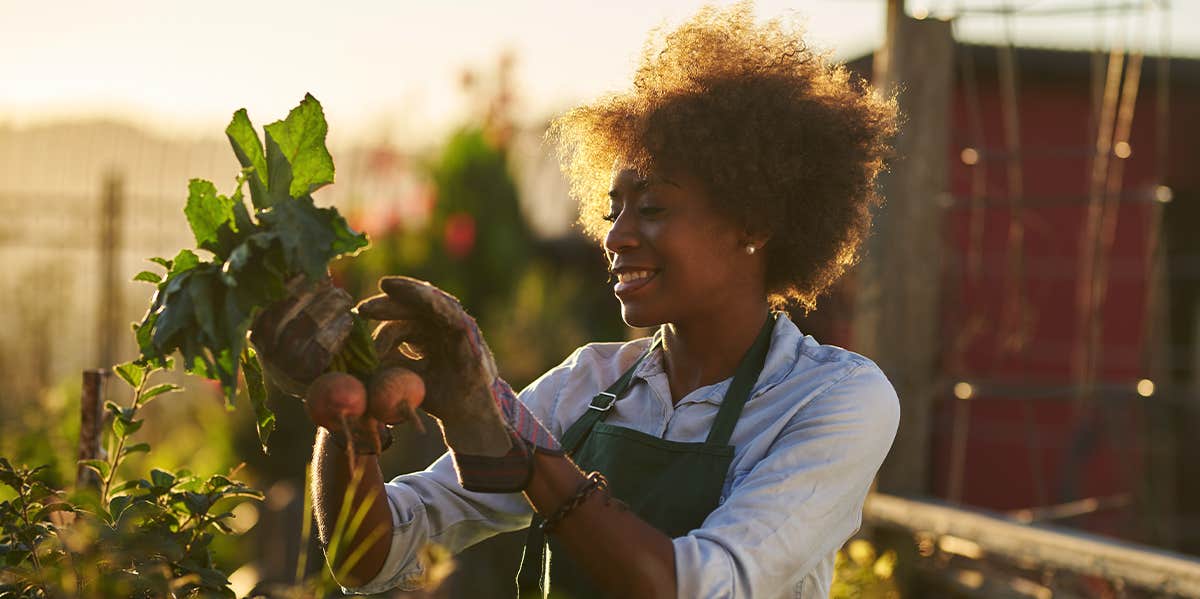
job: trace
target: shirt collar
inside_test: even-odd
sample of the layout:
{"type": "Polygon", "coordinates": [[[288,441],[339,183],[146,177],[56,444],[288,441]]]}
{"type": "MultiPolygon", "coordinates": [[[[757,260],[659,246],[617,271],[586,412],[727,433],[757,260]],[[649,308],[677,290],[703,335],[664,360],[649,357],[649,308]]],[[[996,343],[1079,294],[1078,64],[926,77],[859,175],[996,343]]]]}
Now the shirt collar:
{"type": "MultiPolygon", "coordinates": [[[[800,348],[805,337],[785,312],[779,312],[771,336],[771,344],[764,362],[763,369],[751,392],[751,399],[775,386],[784,380],[794,368],[800,355],[800,348]]],[[[695,390],[679,403],[706,402],[720,404],[733,378],[731,377],[715,383],[695,390]]],[[[665,376],[663,361],[663,350],[656,346],[634,371],[634,377],[646,381],[655,376],[665,376]]]]}

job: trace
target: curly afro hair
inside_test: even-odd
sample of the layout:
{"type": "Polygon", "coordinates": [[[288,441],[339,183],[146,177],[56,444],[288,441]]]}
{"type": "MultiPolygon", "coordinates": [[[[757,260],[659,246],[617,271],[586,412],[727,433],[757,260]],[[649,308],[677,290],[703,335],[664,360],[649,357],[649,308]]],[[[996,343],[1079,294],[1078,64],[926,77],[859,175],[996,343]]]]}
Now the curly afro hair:
{"type": "Polygon", "coordinates": [[[642,174],[683,171],[698,179],[714,200],[715,208],[750,231],[768,234],[766,287],[773,306],[801,305],[806,311],[859,257],[859,248],[870,228],[872,208],[881,202],[874,183],[891,151],[890,140],[897,130],[896,100],[875,95],[863,80],[852,80],[847,70],[808,48],[797,31],[778,20],[756,25],[751,5],[744,3],[725,9],[707,7],[674,31],[653,33],[645,48],[631,90],[574,109],[552,122],[547,138],[559,147],[562,168],[580,205],[580,225],[597,240],[607,231],[608,189],[617,166],[634,168],[642,174]]]}

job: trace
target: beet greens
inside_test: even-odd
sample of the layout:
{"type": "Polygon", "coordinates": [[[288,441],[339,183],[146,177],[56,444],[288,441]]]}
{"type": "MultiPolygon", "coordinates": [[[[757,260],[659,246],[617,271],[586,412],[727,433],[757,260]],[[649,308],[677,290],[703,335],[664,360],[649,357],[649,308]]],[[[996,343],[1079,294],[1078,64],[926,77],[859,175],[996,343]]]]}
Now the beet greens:
{"type": "MultiPolygon", "coordinates": [[[[266,406],[266,393],[261,367],[247,341],[247,333],[258,311],[288,296],[287,282],[301,275],[312,282],[326,275],[329,262],[339,257],[353,255],[368,245],[366,236],[351,229],[336,209],[315,207],[311,193],[334,181],[334,163],[325,145],[327,126],[320,103],[309,94],[285,119],[265,126],[265,149],[244,108],[236,112],[225,132],[242,167],[233,194],[221,196],[213,183],[198,178],[190,181],[184,211],[199,250],[212,255],[207,258],[190,249],[183,249],[171,259],[150,258],[167,270],[164,276],[145,270],[134,277],[157,286],[144,320],[134,325],[142,365],[162,367],[174,352],[180,352],[187,372],[219,381],[229,403],[237,393],[240,368],[244,372],[248,394],[254,406],[262,444],[274,427],[274,416],[266,406]],[[244,202],[243,188],[248,188],[253,215],[244,202]]],[[[347,348],[335,361],[335,367],[364,377],[376,366],[369,331],[357,317],[347,348]]]]}

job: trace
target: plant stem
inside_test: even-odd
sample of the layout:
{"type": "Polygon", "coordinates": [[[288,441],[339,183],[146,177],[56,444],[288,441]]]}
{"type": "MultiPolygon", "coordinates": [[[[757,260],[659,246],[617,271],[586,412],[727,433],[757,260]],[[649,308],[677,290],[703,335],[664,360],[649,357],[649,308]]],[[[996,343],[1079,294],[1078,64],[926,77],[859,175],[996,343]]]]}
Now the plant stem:
{"type": "MultiPolygon", "coordinates": [[[[33,527],[28,515],[29,504],[32,499],[31,492],[33,487],[29,483],[27,477],[22,472],[20,486],[17,490],[22,499],[21,506],[21,517],[24,524],[24,532],[28,532],[33,527]]],[[[26,541],[30,547],[30,555],[35,569],[40,579],[41,566],[37,554],[37,540],[35,535],[28,535],[26,541]]]]}
{"type": "MultiPolygon", "coordinates": [[[[203,513],[201,514],[198,521],[192,529],[192,533],[187,543],[186,543],[184,552],[185,560],[189,554],[190,555],[192,547],[201,531],[205,525],[203,513]]],[[[198,515],[193,514],[193,516],[189,518],[185,525],[198,515]]]]}
{"type": "MultiPolygon", "coordinates": [[[[109,505],[109,499],[108,495],[112,483],[115,478],[121,459],[120,454],[124,447],[128,435],[124,434],[115,439],[116,447],[114,452],[109,456],[110,462],[110,470],[103,483],[101,497],[103,507],[107,510],[109,505]]],[[[150,372],[146,372],[136,390],[131,407],[131,419],[136,416],[140,400],[150,377],[150,372]]]]}

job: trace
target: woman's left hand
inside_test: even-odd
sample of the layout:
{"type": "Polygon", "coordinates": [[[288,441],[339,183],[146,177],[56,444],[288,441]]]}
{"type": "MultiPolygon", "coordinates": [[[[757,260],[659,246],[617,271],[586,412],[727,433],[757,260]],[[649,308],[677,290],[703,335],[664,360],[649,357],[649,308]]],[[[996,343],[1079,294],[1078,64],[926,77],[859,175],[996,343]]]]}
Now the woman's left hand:
{"type": "Polygon", "coordinates": [[[425,382],[426,394],[421,408],[439,420],[446,443],[453,452],[464,489],[490,492],[512,492],[524,489],[531,475],[533,449],[543,452],[562,453],[558,443],[517,398],[506,382],[499,377],[493,357],[476,324],[454,297],[426,282],[411,278],[398,276],[381,278],[380,289],[385,293],[363,300],[356,309],[362,317],[384,321],[375,331],[376,350],[382,366],[402,366],[418,373],[425,382]]]}

